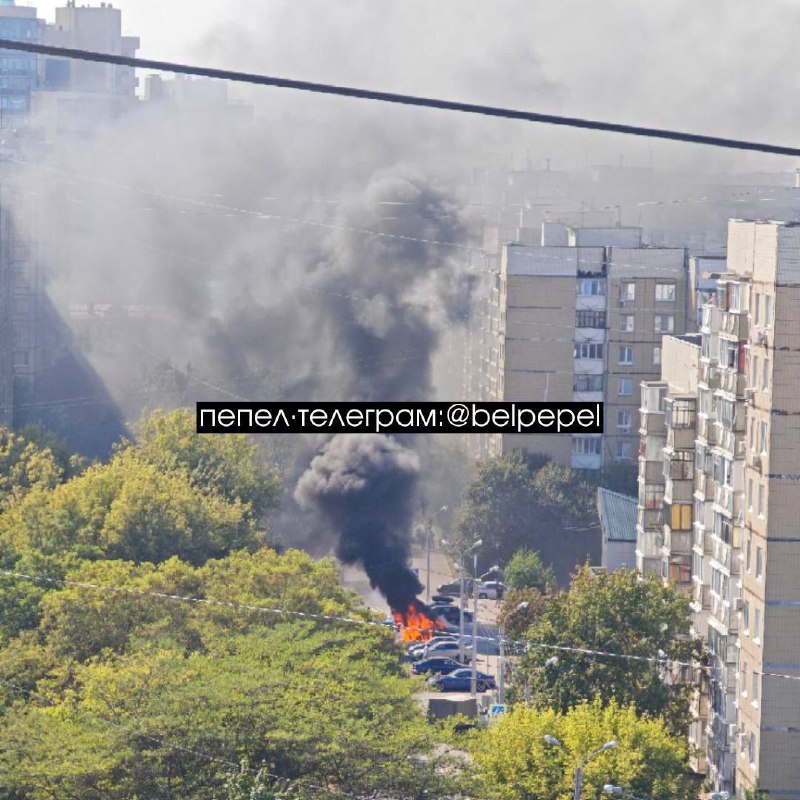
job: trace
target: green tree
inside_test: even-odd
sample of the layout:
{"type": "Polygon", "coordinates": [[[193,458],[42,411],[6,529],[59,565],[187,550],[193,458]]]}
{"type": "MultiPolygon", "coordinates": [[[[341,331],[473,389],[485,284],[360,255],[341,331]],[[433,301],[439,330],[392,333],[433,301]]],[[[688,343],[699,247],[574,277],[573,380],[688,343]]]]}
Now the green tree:
{"type": "Polygon", "coordinates": [[[525,635],[531,642],[627,655],[633,658],[609,657],[580,652],[557,651],[539,646],[530,648],[514,674],[514,696],[519,696],[525,685],[531,690],[533,701],[538,707],[553,707],[565,711],[583,700],[597,697],[606,702],[615,701],[634,705],[638,712],[664,717],[674,732],[683,732],[688,723],[688,699],[693,683],[683,683],[677,675],[667,675],[659,656],[674,661],[688,662],[699,655],[698,646],[689,636],[689,599],[653,578],[643,580],[633,571],[622,570],[595,576],[584,566],[575,575],[569,591],[552,596],[542,617],[530,627],[525,635]],[[559,659],[556,667],[546,664],[554,655],[559,659]]]}
{"type": "Polygon", "coordinates": [[[175,554],[195,564],[236,549],[256,547],[263,538],[256,528],[249,506],[239,500],[229,501],[217,492],[197,489],[184,470],[162,471],[130,448],[119,453],[107,464],[95,465],[79,476],[52,489],[34,488],[0,518],[0,537],[21,553],[34,551],[49,555],[71,552],[80,558],[118,558],[136,561],[162,561],[175,554]]]}
{"type": "Polygon", "coordinates": [[[597,537],[587,538],[583,532],[596,521],[594,490],[573,470],[543,461],[542,457],[529,456],[517,452],[498,458],[485,460],[478,464],[476,476],[465,491],[459,511],[456,529],[457,549],[481,538],[480,560],[487,566],[494,563],[507,564],[519,549],[531,548],[538,551],[545,562],[556,567],[564,581],[573,569],[587,558],[587,543],[591,546],[597,537]]]}
{"type": "Polygon", "coordinates": [[[30,439],[4,428],[0,428],[0,511],[4,510],[11,503],[19,500],[35,487],[51,489],[60,483],[64,475],[64,470],[53,450],[48,446],[42,446],[30,439]]]}
{"type": "Polygon", "coordinates": [[[158,410],[143,418],[134,428],[134,441],[124,443],[122,448],[130,448],[139,456],[166,474],[180,469],[187,472],[193,485],[203,490],[216,492],[229,501],[248,504],[260,522],[276,505],[280,490],[280,479],[274,467],[260,459],[258,445],[242,434],[201,435],[196,432],[195,411],[183,408],[167,413],[158,410]]]}
{"type": "MultiPolygon", "coordinates": [[[[434,730],[427,724],[415,695],[422,684],[410,677],[400,663],[394,637],[380,625],[340,624],[269,611],[278,607],[310,614],[371,618],[359,599],[340,585],[335,564],[293,551],[283,555],[265,549],[252,554],[244,552],[194,568],[174,559],[157,566],[110,562],[90,562],[69,577],[84,584],[118,587],[113,592],[70,585],[45,595],[43,616],[35,636],[24,635],[0,654],[0,698],[5,700],[5,713],[0,707],[0,797],[24,797],[28,800],[160,798],[214,800],[231,787],[232,764],[245,763],[292,782],[293,797],[318,798],[321,785],[340,793],[405,798],[448,797],[453,785],[441,769],[444,757],[435,750],[434,730]],[[210,604],[171,602],[168,593],[208,598],[210,604]],[[266,612],[229,607],[230,601],[266,608],[266,612]]],[[[233,788],[248,787],[241,775],[233,788]]]]}
{"type": "Polygon", "coordinates": [[[515,553],[504,570],[504,580],[509,589],[536,589],[544,593],[554,588],[556,584],[555,575],[551,567],[543,563],[538,552],[527,548],[523,548],[515,553]]]}
{"type": "Polygon", "coordinates": [[[687,775],[687,747],[684,737],[671,735],[663,721],[638,715],[632,706],[619,706],[613,701],[605,705],[598,698],[561,712],[551,709],[516,708],[473,738],[472,748],[486,797],[501,800],[519,800],[523,798],[540,798],[550,800],[568,800],[572,797],[574,768],[577,764],[608,741],[615,740],[619,745],[591,760],[585,767],[583,783],[585,797],[602,798],[604,784],[613,783],[621,786],[632,794],[657,800],[693,800],[697,792],[687,775]],[[552,736],[559,740],[561,747],[546,743],[544,736],[552,736]]]}

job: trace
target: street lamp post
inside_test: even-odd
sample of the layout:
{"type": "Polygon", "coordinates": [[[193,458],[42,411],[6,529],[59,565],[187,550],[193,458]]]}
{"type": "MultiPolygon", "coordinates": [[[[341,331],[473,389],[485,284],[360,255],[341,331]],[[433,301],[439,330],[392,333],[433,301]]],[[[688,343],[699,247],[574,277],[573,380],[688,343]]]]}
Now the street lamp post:
{"type": "MultiPolygon", "coordinates": [[[[583,777],[583,773],[585,768],[589,762],[606,751],[616,748],[619,743],[615,740],[610,740],[600,748],[590,753],[581,760],[577,762],[574,773],[574,789],[573,800],[581,800],[583,777]]],[[[557,738],[550,735],[543,736],[545,742],[551,745],[560,747],[570,752],[568,748],[557,738]]]]}
{"type": "Polygon", "coordinates": [[[472,649],[471,670],[470,689],[472,698],[477,698],[477,632],[479,608],[478,602],[479,588],[480,583],[485,577],[498,571],[500,566],[495,565],[482,575],[478,577],[477,564],[477,551],[474,555],[473,568],[473,612],[472,635],[472,649]]]}
{"type": "Polygon", "coordinates": [[[433,514],[429,520],[427,525],[426,548],[426,602],[430,604],[431,596],[431,556],[433,529],[433,524],[436,514],[447,511],[449,506],[442,506],[438,511],[433,514]]]}
{"type": "MultiPolygon", "coordinates": [[[[499,671],[498,694],[498,703],[503,705],[505,696],[505,628],[505,624],[501,622],[499,628],[499,671]]],[[[526,609],[529,607],[529,601],[522,601],[516,607],[512,613],[526,609]]]]}
{"type": "MultiPolygon", "coordinates": [[[[478,539],[471,546],[461,553],[459,569],[460,573],[459,633],[459,663],[463,664],[465,660],[464,646],[465,634],[465,622],[464,618],[466,603],[465,590],[466,558],[470,551],[477,550],[482,544],[482,539],[478,539]]],[[[473,621],[473,678],[475,669],[474,658],[475,643],[474,640],[474,618],[473,621]]],[[[445,538],[440,541],[445,547],[450,544],[445,538]]],[[[477,567],[477,553],[475,553],[475,564],[477,567]]],[[[476,697],[476,691],[473,691],[472,696],[476,697]]],[[[473,585],[476,581],[473,577],[473,585]]]]}

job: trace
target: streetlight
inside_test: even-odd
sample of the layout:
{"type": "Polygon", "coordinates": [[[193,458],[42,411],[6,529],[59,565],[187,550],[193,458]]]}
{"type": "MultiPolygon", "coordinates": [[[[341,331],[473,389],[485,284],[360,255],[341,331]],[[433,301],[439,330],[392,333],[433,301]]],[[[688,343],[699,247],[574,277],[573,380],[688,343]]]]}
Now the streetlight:
{"type": "MultiPolygon", "coordinates": [[[[499,646],[500,650],[499,657],[499,673],[498,696],[498,704],[504,704],[505,682],[505,659],[504,644],[505,624],[501,622],[499,628],[499,646]]],[[[529,605],[529,601],[522,601],[516,607],[512,613],[526,609],[529,605]]]]}
{"type": "MultiPolygon", "coordinates": [[[[473,607],[472,640],[471,675],[470,684],[470,693],[472,698],[477,698],[477,636],[479,583],[483,576],[478,577],[478,558],[477,549],[482,543],[482,539],[478,539],[467,552],[473,551],[473,573],[472,577],[473,591],[473,607]]],[[[500,568],[494,565],[486,574],[487,575],[500,568]]]]}
{"type": "MultiPolygon", "coordinates": [[[[465,628],[464,616],[465,610],[465,588],[466,558],[469,553],[477,549],[483,544],[482,539],[478,539],[469,547],[460,554],[460,559],[459,569],[460,573],[459,640],[459,662],[463,664],[465,659],[464,650],[465,628]]],[[[475,621],[477,614],[477,583],[473,577],[476,612],[473,621],[473,650],[472,667],[473,673],[471,682],[472,698],[477,696],[475,673],[476,666],[475,659],[476,646],[475,637],[475,621]]],[[[474,555],[474,574],[477,574],[477,553],[474,555]]],[[[441,539],[442,546],[448,546],[451,544],[445,539],[441,539]]]]}
{"type": "MultiPolygon", "coordinates": [[[[574,773],[574,789],[573,800],[581,800],[582,790],[583,772],[587,764],[596,757],[609,750],[616,748],[619,743],[615,740],[610,740],[600,748],[590,753],[586,756],[576,765],[574,773]]],[[[544,740],[547,744],[560,747],[574,756],[568,748],[558,739],[550,735],[545,735],[544,740]]]]}
{"type": "Polygon", "coordinates": [[[431,596],[431,551],[433,527],[434,520],[437,514],[448,511],[448,506],[445,505],[438,509],[431,517],[428,522],[427,528],[426,545],[426,602],[430,604],[431,596]]]}

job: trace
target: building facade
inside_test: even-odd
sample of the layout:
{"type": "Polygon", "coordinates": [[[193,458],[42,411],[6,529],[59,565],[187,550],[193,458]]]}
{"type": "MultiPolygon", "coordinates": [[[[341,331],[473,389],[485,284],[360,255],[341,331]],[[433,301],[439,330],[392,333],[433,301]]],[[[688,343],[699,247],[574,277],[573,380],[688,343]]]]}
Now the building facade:
{"type": "Polygon", "coordinates": [[[641,572],[655,572],[660,548],[661,576],[692,596],[693,634],[704,641],[709,659],[693,701],[690,739],[697,752],[694,766],[716,791],[741,792],[756,785],[782,800],[800,799],[800,591],[800,535],[797,530],[800,489],[800,358],[797,345],[800,323],[800,226],[792,223],[735,221],[729,225],[727,269],[702,307],[701,339],[692,356],[679,344],[665,339],[661,380],[643,383],[637,564],[641,572]],[[663,491],[655,468],[660,450],[663,458],[663,491]],[[691,569],[686,569],[687,552],[691,555],[691,569]]]}
{"type": "Polygon", "coordinates": [[[573,437],[509,434],[490,438],[489,453],[496,455],[518,449],[545,453],[558,462],[579,469],[596,470],[613,463],[635,463],[639,444],[640,383],[660,375],[661,339],[664,334],[685,332],[687,323],[687,278],[685,250],[642,247],[640,228],[567,228],[549,224],[543,231],[542,246],[507,244],[502,250],[497,298],[497,374],[495,394],[487,399],[506,401],[566,401],[605,402],[605,434],[573,437]]]}

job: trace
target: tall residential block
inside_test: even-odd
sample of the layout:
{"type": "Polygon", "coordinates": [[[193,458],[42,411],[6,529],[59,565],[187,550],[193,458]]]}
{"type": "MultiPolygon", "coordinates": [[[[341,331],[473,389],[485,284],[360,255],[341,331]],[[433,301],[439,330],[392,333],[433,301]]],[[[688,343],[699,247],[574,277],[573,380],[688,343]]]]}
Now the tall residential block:
{"type": "Polygon", "coordinates": [[[492,438],[489,449],[494,455],[518,449],[547,453],[560,463],[579,469],[597,470],[610,463],[635,463],[639,444],[640,382],[660,376],[661,340],[665,334],[685,332],[687,323],[686,256],[684,249],[642,247],[640,228],[555,228],[551,223],[543,232],[542,246],[511,244],[503,246],[499,277],[497,327],[498,355],[496,391],[492,399],[506,401],[570,401],[605,402],[605,434],[571,437],[509,434],[492,438]]]}
{"type": "Polygon", "coordinates": [[[691,742],[697,750],[695,765],[717,791],[741,792],[759,785],[771,798],[800,799],[800,596],[800,534],[796,523],[800,506],[800,293],[800,226],[792,223],[735,221],[729,224],[727,267],[703,306],[700,347],[691,354],[679,340],[665,340],[661,380],[643,383],[637,564],[641,572],[654,572],[660,564],[663,579],[692,594],[693,634],[703,640],[710,657],[692,704],[691,742]],[[663,458],[663,490],[655,465],[663,458]],[[691,545],[691,570],[685,570],[687,544],[691,545]],[[693,485],[693,495],[687,499],[686,485],[693,485]]]}

